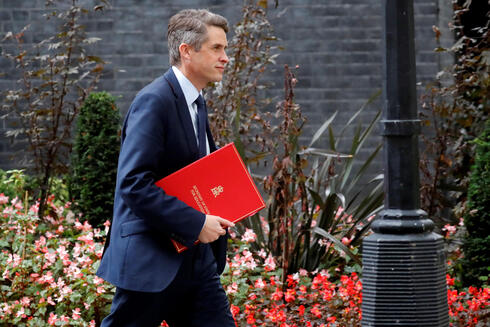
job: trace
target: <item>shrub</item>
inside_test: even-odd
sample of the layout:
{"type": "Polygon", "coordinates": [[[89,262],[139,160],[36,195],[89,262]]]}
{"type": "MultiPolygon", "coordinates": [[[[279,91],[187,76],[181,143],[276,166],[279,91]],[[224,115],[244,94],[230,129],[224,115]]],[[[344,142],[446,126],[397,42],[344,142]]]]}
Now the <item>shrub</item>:
{"type": "Polygon", "coordinates": [[[301,146],[299,141],[305,122],[300,106],[294,102],[294,87],[297,81],[292,71],[286,65],[285,70],[285,99],[277,105],[276,116],[279,120],[279,125],[263,133],[264,139],[270,146],[273,165],[263,180],[264,189],[267,193],[266,229],[258,215],[238,225],[253,228],[258,238],[258,244],[271,252],[273,256],[277,257],[284,272],[282,283],[287,275],[296,272],[301,268],[312,271],[318,268],[329,268],[340,264],[361,265],[357,254],[349,249],[344,243],[359,244],[363,235],[368,232],[371,219],[382,207],[383,194],[382,185],[382,175],[366,182],[366,171],[381,148],[381,143],[370,153],[368,159],[357,167],[353,164],[380,116],[379,110],[364,128],[359,120],[360,114],[378,95],[373,95],[347,123],[336,138],[332,127],[336,113],[329,117],[314,135],[308,147],[301,146]],[[344,133],[354,123],[358,124],[355,128],[349,153],[343,154],[336,151],[344,133]],[[328,134],[328,150],[314,147],[326,131],[328,134]]]}
{"type": "Polygon", "coordinates": [[[467,229],[467,235],[463,247],[464,256],[463,263],[463,281],[465,285],[481,286],[483,281],[487,281],[490,274],[490,258],[488,254],[490,253],[490,150],[490,121],[487,121],[485,130],[480,137],[475,140],[476,146],[476,151],[475,164],[472,168],[468,193],[468,200],[465,217],[465,225],[467,229]]]}
{"type": "Polygon", "coordinates": [[[233,141],[245,164],[258,163],[266,151],[267,145],[258,133],[267,123],[263,117],[262,109],[270,103],[269,99],[264,98],[260,93],[267,86],[260,81],[264,73],[276,60],[278,47],[273,45],[277,39],[274,35],[272,27],[267,18],[267,1],[243,0],[242,17],[234,27],[233,37],[229,43],[229,62],[222,81],[213,88],[206,94],[209,113],[210,125],[217,144],[221,146],[233,141]]]}
{"type": "MultiPolygon", "coordinates": [[[[453,1],[454,15],[451,25],[457,38],[455,44],[448,48],[438,47],[435,52],[451,54],[456,59],[453,65],[439,72],[434,83],[428,85],[422,106],[421,117],[427,129],[421,136],[424,144],[421,154],[421,207],[440,227],[449,221],[454,222],[463,215],[468,188],[470,167],[474,164],[475,144],[471,141],[481,133],[490,112],[490,31],[487,23],[488,17],[484,18],[488,13],[477,9],[481,6],[485,7],[485,1],[459,1],[453,1]],[[483,17],[479,20],[472,19],[472,15],[483,17]]],[[[437,43],[441,35],[440,29],[434,27],[437,43]]]]}
{"type": "Polygon", "coordinates": [[[75,202],[75,207],[83,214],[83,218],[89,221],[92,226],[100,227],[108,219],[112,219],[114,190],[117,171],[117,163],[120,143],[119,130],[120,115],[113,97],[105,92],[90,94],[81,109],[79,114],[72,158],[72,170],[70,178],[70,193],[75,202]]]}

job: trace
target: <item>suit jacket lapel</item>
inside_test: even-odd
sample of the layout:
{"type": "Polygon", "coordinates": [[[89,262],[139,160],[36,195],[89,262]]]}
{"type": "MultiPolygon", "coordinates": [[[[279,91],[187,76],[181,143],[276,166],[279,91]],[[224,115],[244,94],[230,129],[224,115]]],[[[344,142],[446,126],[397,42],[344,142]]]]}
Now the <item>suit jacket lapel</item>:
{"type": "Polygon", "coordinates": [[[194,129],[190,115],[185,97],[175,76],[171,68],[165,73],[164,77],[167,81],[171,87],[173,91],[176,98],[176,102],[177,110],[189,147],[194,154],[198,157],[199,156],[199,152],[196,140],[194,129]]]}

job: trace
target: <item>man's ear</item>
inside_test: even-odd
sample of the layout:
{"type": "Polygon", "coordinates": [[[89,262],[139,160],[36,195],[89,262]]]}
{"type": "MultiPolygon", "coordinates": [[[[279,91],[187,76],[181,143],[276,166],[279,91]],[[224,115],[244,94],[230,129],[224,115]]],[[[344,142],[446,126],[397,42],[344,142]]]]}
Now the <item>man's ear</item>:
{"type": "Polygon", "coordinates": [[[193,48],[189,45],[185,43],[181,43],[179,47],[179,51],[181,60],[186,60],[190,59],[190,52],[192,49],[193,48]]]}

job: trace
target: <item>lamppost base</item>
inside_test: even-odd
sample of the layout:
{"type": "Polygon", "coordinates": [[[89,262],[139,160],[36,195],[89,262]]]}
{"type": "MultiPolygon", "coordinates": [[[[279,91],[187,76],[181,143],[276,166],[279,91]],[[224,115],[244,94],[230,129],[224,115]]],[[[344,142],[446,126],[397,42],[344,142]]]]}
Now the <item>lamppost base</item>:
{"type": "Polygon", "coordinates": [[[375,326],[445,327],[449,325],[446,276],[444,244],[442,237],[434,233],[410,234],[388,234],[374,233],[363,240],[363,274],[362,278],[363,290],[362,317],[362,327],[375,326]]]}

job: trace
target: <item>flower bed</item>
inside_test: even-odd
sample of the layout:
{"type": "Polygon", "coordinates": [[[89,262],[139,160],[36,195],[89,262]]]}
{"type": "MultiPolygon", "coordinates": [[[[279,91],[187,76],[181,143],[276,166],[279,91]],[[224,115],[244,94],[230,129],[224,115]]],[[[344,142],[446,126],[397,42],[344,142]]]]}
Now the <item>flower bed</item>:
{"type": "MultiPolygon", "coordinates": [[[[227,268],[221,279],[232,304],[232,311],[239,327],[266,326],[292,327],[309,326],[337,327],[344,326],[361,326],[362,284],[357,272],[325,271],[308,272],[304,270],[287,277],[287,286],[280,283],[280,272],[276,267],[274,259],[262,251],[254,253],[249,250],[250,244],[254,241],[253,232],[249,230],[240,240],[234,240],[227,268]]],[[[447,275],[450,326],[472,327],[487,326],[490,321],[490,311],[488,307],[490,300],[490,288],[478,289],[471,287],[466,291],[458,291],[455,287],[455,278],[447,275]]],[[[445,232],[448,239],[456,234],[459,226],[446,226],[445,232]]],[[[459,249],[453,247],[450,254],[457,256],[461,255],[459,249]]],[[[452,271],[453,261],[448,261],[449,271],[452,271]]]]}
{"type": "Polygon", "coordinates": [[[0,279],[1,289],[0,320],[8,326],[95,326],[108,312],[112,298],[112,287],[94,274],[102,253],[104,231],[93,229],[88,223],[81,224],[69,209],[70,204],[55,206],[52,196],[48,202],[52,213],[41,221],[37,217],[37,204],[26,209],[17,198],[10,200],[0,193],[0,251],[1,275],[0,279]]]}
{"type": "MultiPolygon", "coordinates": [[[[37,204],[26,208],[17,198],[11,199],[0,193],[0,320],[3,326],[96,326],[109,311],[114,288],[94,275],[101,256],[105,231],[93,228],[87,223],[80,223],[70,209],[70,204],[56,205],[52,196],[49,202],[51,214],[42,220],[36,218],[37,204]]],[[[250,252],[250,243],[254,241],[253,232],[249,231],[240,240],[235,238],[230,248],[230,257],[222,281],[232,304],[231,309],[238,326],[279,326],[283,327],[302,326],[360,326],[362,293],[362,284],[356,271],[321,271],[309,272],[303,270],[288,277],[286,285],[280,283],[280,272],[275,263],[275,259],[263,251],[250,252]]],[[[455,279],[448,276],[448,298],[451,326],[486,326],[489,321],[489,288],[471,288],[459,292],[455,287],[455,279]]]]}

